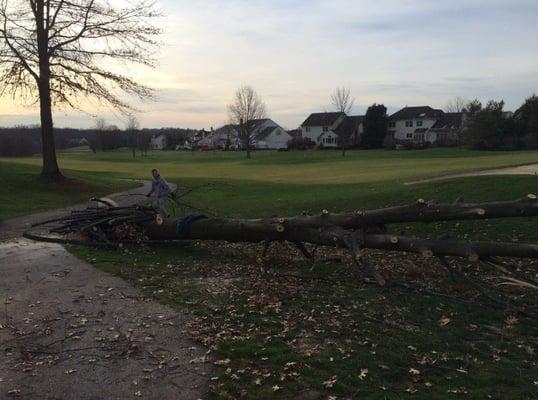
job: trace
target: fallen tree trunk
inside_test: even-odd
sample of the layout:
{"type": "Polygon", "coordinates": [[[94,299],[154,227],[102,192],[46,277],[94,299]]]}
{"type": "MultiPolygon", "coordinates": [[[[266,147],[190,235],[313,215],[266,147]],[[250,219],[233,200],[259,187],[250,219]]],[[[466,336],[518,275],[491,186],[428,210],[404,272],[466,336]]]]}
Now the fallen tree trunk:
{"type": "MultiPolygon", "coordinates": [[[[385,226],[392,223],[464,220],[476,220],[489,218],[528,217],[538,216],[538,202],[535,195],[530,194],[526,198],[514,201],[479,203],[464,203],[457,201],[450,204],[438,204],[419,199],[415,204],[353,213],[331,214],[324,210],[320,215],[312,216],[305,215],[286,218],[280,217],[260,219],[207,218],[201,215],[189,215],[177,220],[167,219],[163,221],[153,208],[140,206],[130,207],[115,207],[74,212],[70,215],[33,225],[38,226],[54,223],[48,232],[66,235],[68,240],[82,236],[94,243],[99,242],[106,245],[123,242],[127,243],[187,240],[212,240],[236,242],[264,243],[264,255],[272,241],[287,241],[295,244],[305,257],[312,257],[305,244],[347,248],[353,257],[354,263],[360,267],[362,272],[374,277],[380,284],[384,284],[384,278],[363,258],[362,249],[366,248],[413,253],[428,257],[456,256],[475,262],[493,257],[538,258],[538,245],[487,241],[474,242],[444,238],[427,239],[385,234],[385,226]]],[[[37,235],[26,235],[35,239],[37,235]]]]}
{"type": "Polygon", "coordinates": [[[259,220],[210,218],[194,221],[191,225],[187,235],[178,233],[178,221],[166,220],[160,225],[156,223],[150,223],[144,226],[147,236],[153,240],[213,240],[235,242],[248,242],[255,243],[279,241],[288,241],[294,243],[308,243],[327,246],[349,248],[349,241],[355,242],[361,248],[366,248],[417,253],[427,257],[438,256],[452,256],[463,257],[473,262],[493,256],[506,257],[538,258],[538,245],[530,244],[477,241],[476,242],[447,239],[429,239],[413,238],[404,236],[371,234],[358,235],[354,232],[337,227],[321,228],[300,227],[296,224],[285,225],[275,224],[270,221],[259,220]]]}

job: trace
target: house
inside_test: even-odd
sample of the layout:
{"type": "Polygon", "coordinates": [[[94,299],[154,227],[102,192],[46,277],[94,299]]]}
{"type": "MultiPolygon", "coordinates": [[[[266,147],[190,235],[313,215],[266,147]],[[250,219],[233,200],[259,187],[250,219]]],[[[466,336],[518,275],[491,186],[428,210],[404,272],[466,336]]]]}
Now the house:
{"type": "Polygon", "coordinates": [[[425,140],[433,144],[444,145],[454,145],[460,142],[463,123],[463,113],[457,112],[453,113],[444,113],[426,133],[425,140]]]}
{"type": "Polygon", "coordinates": [[[283,149],[287,148],[287,144],[291,137],[286,130],[270,119],[266,118],[262,119],[250,120],[247,125],[248,130],[251,132],[251,147],[257,149],[283,149]]]}
{"type": "Polygon", "coordinates": [[[237,125],[232,124],[228,124],[216,129],[211,132],[208,138],[211,142],[211,147],[217,149],[236,149],[241,148],[241,143],[239,135],[239,129],[237,125]]]}
{"type": "Polygon", "coordinates": [[[74,138],[69,140],[67,144],[67,147],[70,148],[82,146],[89,146],[90,144],[90,142],[84,137],[82,138],[74,138]]]}
{"type": "MultiPolygon", "coordinates": [[[[247,127],[251,133],[251,148],[258,149],[278,149],[287,148],[287,144],[291,137],[285,130],[271,119],[265,118],[248,121],[247,127]]],[[[213,131],[198,142],[198,147],[207,147],[219,149],[239,149],[244,147],[244,143],[242,142],[240,133],[242,128],[238,125],[232,124],[227,124],[213,131]]]]}
{"type": "Polygon", "coordinates": [[[390,116],[388,124],[388,133],[397,141],[446,145],[458,143],[462,127],[463,113],[446,113],[439,109],[435,109],[428,106],[420,106],[418,107],[405,107],[390,116]]]}
{"type": "Polygon", "coordinates": [[[417,107],[405,107],[400,110],[389,117],[388,126],[388,133],[396,140],[421,142],[425,141],[427,130],[431,128],[441,117],[444,114],[442,110],[438,109],[434,109],[428,106],[419,106],[417,107]]]}
{"type": "Polygon", "coordinates": [[[336,128],[342,123],[346,116],[346,114],[342,112],[324,112],[322,113],[313,113],[300,125],[302,138],[308,138],[318,145],[322,145],[325,147],[337,147],[337,140],[338,136],[335,132],[336,128]]]}
{"type": "Polygon", "coordinates": [[[335,132],[340,136],[345,135],[346,141],[346,146],[356,146],[360,144],[360,138],[364,131],[364,116],[346,116],[340,125],[337,127],[335,132]]]}
{"type": "Polygon", "coordinates": [[[348,116],[342,112],[325,112],[323,113],[313,113],[302,123],[300,128],[302,137],[306,137],[310,139],[319,146],[328,147],[340,147],[340,137],[346,136],[348,146],[357,145],[360,140],[360,136],[363,131],[363,116],[348,116]]]}
{"type": "Polygon", "coordinates": [[[260,149],[286,149],[288,146],[288,141],[293,137],[289,133],[279,126],[270,125],[258,131],[254,136],[254,140],[253,147],[260,149]]]}
{"type": "Polygon", "coordinates": [[[153,150],[162,150],[166,148],[167,141],[166,140],[166,136],[163,134],[159,134],[161,135],[156,135],[152,136],[150,143],[150,148],[153,150]]]}
{"type": "Polygon", "coordinates": [[[302,136],[302,132],[300,128],[298,129],[288,130],[287,133],[293,138],[297,137],[301,137],[302,136]]]}

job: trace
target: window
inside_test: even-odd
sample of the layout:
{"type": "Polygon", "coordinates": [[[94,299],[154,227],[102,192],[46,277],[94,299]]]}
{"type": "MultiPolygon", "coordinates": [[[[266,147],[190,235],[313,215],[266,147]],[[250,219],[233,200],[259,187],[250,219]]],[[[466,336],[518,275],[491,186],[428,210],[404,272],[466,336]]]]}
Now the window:
{"type": "Polygon", "coordinates": [[[394,128],[396,125],[396,123],[394,122],[389,122],[388,125],[389,128],[394,128]]]}
{"type": "Polygon", "coordinates": [[[412,120],[410,121],[406,121],[405,124],[406,127],[413,127],[413,122],[412,120]]]}
{"type": "Polygon", "coordinates": [[[306,132],[310,132],[310,126],[306,126],[305,129],[306,132]]]}
{"type": "Polygon", "coordinates": [[[328,132],[328,127],[326,126],[323,127],[323,132],[328,132]]]}
{"type": "Polygon", "coordinates": [[[420,127],[423,126],[423,121],[417,121],[416,125],[418,126],[416,127],[420,127]]]}
{"type": "Polygon", "coordinates": [[[413,133],[407,133],[406,136],[407,139],[412,139],[413,137],[413,133]]]}

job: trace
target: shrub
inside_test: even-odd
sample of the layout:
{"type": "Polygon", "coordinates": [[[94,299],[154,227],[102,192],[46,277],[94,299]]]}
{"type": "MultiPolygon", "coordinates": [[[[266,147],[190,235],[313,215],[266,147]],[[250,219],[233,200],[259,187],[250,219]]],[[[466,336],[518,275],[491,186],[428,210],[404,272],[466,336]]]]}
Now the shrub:
{"type": "Polygon", "coordinates": [[[298,136],[290,139],[287,144],[289,149],[296,150],[307,150],[312,148],[315,147],[315,144],[310,138],[306,137],[298,136]]]}

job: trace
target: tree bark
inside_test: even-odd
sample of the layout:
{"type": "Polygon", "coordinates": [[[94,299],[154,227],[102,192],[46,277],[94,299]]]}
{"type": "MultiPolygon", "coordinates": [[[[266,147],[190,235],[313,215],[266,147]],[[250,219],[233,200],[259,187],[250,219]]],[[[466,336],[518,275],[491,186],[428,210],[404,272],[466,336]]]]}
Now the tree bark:
{"type": "MultiPolygon", "coordinates": [[[[192,223],[188,236],[183,239],[220,240],[236,242],[288,241],[294,243],[309,243],[323,245],[346,247],[350,236],[355,231],[368,232],[369,228],[391,223],[447,221],[454,220],[477,220],[489,218],[527,217],[538,216],[538,201],[536,195],[530,194],[521,200],[483,203],[462,203],[442,204],[428,203],[420,199],[414,204],[346,214],[330,214],[325,210],[319,216],[299,216],[287,218],[278,217],[266,219],[239,219],[219,218],[203,219],[192,223]]],[[[469,258],[473,260],[481,257],[492,256],[538,257],[538,245],[490,242],[473,242],[439,239],[423,239],[389,235],[371,235],[364,235],[364,243],[358,244],[371,248],[419,253],[426,255],[449,255],[469,258]]],[[[182,239],[177,232],[177,221],[166,220],[162,225],[148,224],[145,228],[151,239],[164,240],[182,239]]]]}
{"type": "Polygon", "coordinates": [[[50,64],[48,43],[49,45],[48,34],[45,25],[44,4],[43,0],[36,0],[36,12],[37,36],[39,63],[39,78],[37,82],[40,100],[40,117],[41,125],[43,168],[42,166],[41,178],[47,180],[58,180],[63,178],[58,166],[56,154],[53,125],[52,106],[50,87],[50,64]]]}
{"type": "Polygon", "coordinates": [[[523,217],[529,217],[538,216],[538,201],[535,194],[530,194],[520,200],[482,203],[439,203],[427,202],[420,198],[413,204],[363,211],[357,211],[353,213],[342,213],[332,214],[325,210],[320,215],[308,216],[298,216],[286,218],[275,218],[263,220],[274,224],[281,220],[288,226],[304,228],[311,227],[338,226],[345,229],[356,229],[383,224],[417,222],[430,222],[460,220],[478,220],[494,218],[523,217]]]}
{"type": "MultiPolygon", "coordinates": [[[[247,242],[256,243],[276,241],[288,241],[294,243],[308,243],[329,246],[347,248],[349,239],[353,232],[340,227],[316,228],[306,226],[288,225],[281,223],[274,224],[269,221],[241,219],[212,218],[199,220],[192,223],[188,235],[179,235],[177,229],[178,221],[166,220],[160,225],[153,223],[146,224],[144,228],[150,240],[221,240],[231,242],[247,242]]],[[[395,251],[400,251],[420,254],[427,257],[438,256],[452,256],[463,257],[474,262],[480,259],[494,256],[505,257],[523,257],[538,258],[538,245],[513,243],[493,242],[471,242],[448,239],[423,239],[392,235],[371,235],[367,234],[362,236],[362,243],[358,243],[359,247],[395,251]]]]}
{"type": "Polygon", "coordinates": [[[41,131],[42,143],[43,163],[41,177],[46,180],[57,180],[63,178],[58,166],[55,147],[51,103],[50,92],[48,88],[48,80],[42,78],[39,86],[40,100],[40,109],[41,131]]]}

